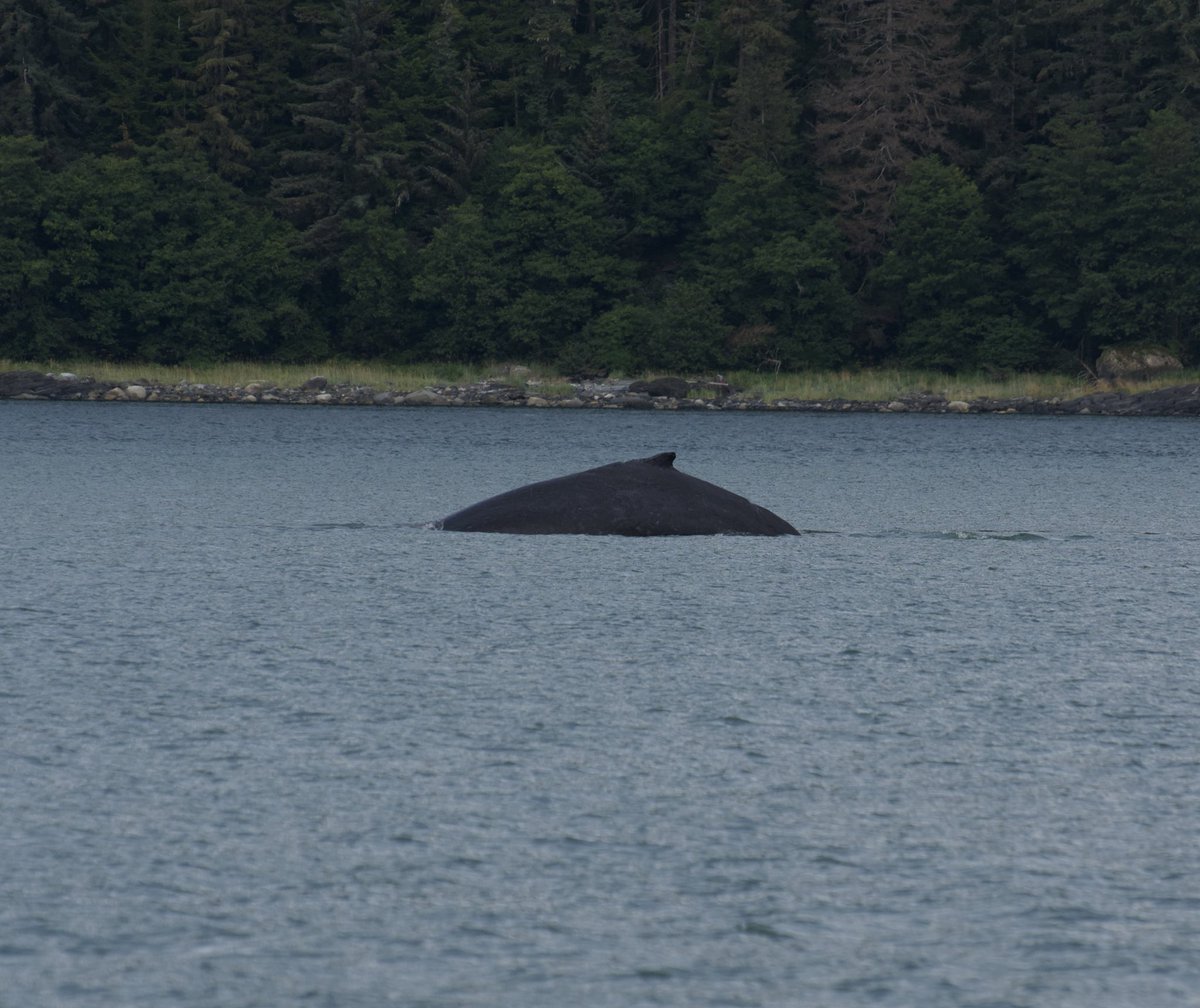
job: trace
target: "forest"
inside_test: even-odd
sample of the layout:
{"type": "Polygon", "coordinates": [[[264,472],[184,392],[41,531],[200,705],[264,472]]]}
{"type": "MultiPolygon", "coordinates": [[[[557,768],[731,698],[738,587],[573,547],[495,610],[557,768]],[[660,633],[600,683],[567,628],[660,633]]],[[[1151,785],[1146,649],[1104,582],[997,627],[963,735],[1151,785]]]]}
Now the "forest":
{"type": "Polygon", "coordinates": [[[0,0],[0,357],[36,360],[84,358],[168,363],[231,360],[539,361],[575,371],[838,368],[887,363],[951,371],[1087,369],[1105,345],[1156,343],[1195,363],[1200,352],[1200,7],[1191,0],[61,0],[0,0]]]}

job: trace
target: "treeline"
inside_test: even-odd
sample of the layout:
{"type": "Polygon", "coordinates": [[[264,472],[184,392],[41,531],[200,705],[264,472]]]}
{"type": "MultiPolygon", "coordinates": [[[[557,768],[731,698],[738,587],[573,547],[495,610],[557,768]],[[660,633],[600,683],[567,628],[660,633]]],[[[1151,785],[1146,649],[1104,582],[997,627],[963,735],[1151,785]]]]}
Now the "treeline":
{"type": "Polygon", "coordinates": [[[88,356],[165,362],[234,358],[527,359],[559,363],[565,370],[825,367],[891,361],[918,367],[1013,369],[1089,365],[1104,344],[1164,343],[1194,361],[1200,352],[1200,10],[1187,0],[81,0],[0,0],[0,355],[21,358],[88,356]]]}

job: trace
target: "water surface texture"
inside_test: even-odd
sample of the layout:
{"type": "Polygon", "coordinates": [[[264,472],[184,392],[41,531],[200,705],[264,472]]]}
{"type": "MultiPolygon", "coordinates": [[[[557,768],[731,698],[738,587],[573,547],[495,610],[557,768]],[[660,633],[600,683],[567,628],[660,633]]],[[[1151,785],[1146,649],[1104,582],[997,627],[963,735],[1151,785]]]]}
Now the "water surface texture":
{"type": "Polygon", "coordinates": [[[1200,426],[1193,421],[1062,418],[285,408],[0,402],[0,751],[0,1006],[239,1008],[254,1006],[513,1008],[708,1006],[1147,1008],[1200,1004],[1200,592],[1200,426]],[[525,482],[670,449],[680,469],[746,495],[807,531],[796,539],[632,539],[435,533],[423,523],[525,482]]]}

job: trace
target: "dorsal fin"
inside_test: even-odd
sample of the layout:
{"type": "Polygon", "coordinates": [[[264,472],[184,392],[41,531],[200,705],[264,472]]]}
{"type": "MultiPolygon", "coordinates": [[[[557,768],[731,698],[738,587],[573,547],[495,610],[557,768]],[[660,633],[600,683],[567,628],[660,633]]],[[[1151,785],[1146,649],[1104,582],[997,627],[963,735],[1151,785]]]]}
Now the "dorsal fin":
{"type": "Polygon", "coordinates": [[[668,469],[673,468],[673,463],[676,457],[676,452],[665,452],[642,460],[651,465],[668,469]]]}

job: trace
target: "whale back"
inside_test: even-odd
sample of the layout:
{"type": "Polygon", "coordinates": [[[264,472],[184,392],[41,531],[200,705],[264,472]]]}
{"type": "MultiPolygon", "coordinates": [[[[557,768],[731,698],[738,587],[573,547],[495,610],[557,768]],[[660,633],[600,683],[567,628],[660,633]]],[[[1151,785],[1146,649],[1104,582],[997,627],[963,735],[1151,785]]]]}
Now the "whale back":
{"type": "Polygon", "coordinates": [[[782,518],[736,494],[673,468],[676,452],[664,452],[647,458],[612,463],[566,476],[533,483],[484,500],[444,518],[437,526],[445,530],[524,534],[578,534],[640,536],[681,535],[796,535],[796,530],[782,518]]]}

